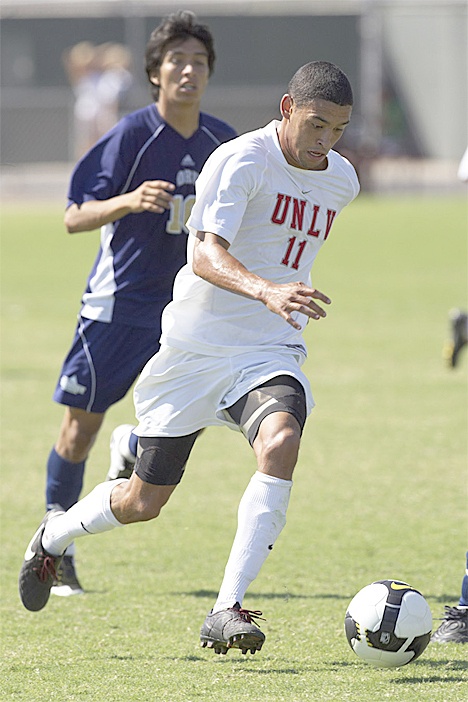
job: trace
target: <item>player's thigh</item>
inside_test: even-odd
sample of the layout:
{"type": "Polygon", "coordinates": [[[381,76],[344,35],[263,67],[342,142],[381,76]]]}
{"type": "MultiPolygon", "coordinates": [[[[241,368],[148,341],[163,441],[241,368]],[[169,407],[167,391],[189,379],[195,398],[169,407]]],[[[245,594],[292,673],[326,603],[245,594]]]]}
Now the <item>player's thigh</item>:
{"type": "Polygon", "coordinates": [[[231,362],[229,358],[207,356],[182,350],[164,345],[145,367],[135,386],[134,394],[135,410],[139,424],[135,432],[140,437],[152,437],[157,436],[176,437],[187,436],[208,426],[226,424],[218,415],[219,407],[228,390],[235,382],[236,378],[231,369],[231,362]]]}
{"type": "Polygon", "coordinates": [[[172,437],[165,436],[159,437],[140,437],[138,443],[137,459],[134,472],[144,483],[157,486],[176,486],[181,480],[191,451],[200,432],[196,431],[189,435],[172,437]]]}
{"type": "Polygon", "coordinates": [[[281,374],[260,383],[246,393],[231,406],[227,408],[226,412],[232,420],[240,429],[248,439],[252,447],[256,438],[260,427],[268,416],[277,413],[288,414],[295,418],[301,433],[304,426],[308,412],[306,394],[303,384],[294,376],[281,374]]]}
{"type": "Polygon", "coordinates": [[[189,436],[175,437],[140,437],[135,468],[129,481],[124,481],[115,487],[111,495],[111,505],[113,513],[121,523],[129,523],[149,520],[158,516],[162,508],[167,502],[180,481],[184,472],[186,463],[198,434],[197,432],[189,436]]]}
{"type": "Polygon", "coordinates": [[[258,471],[287,480],[291,478],[297,459],[302,431],[307,417],[307,402],[304,388],[297,378],[289,375],[279,375],[264,382],[241,397],[235,404],[228,408],[227,413],[248,439],[254,450],[257,460],[258,471]]]}

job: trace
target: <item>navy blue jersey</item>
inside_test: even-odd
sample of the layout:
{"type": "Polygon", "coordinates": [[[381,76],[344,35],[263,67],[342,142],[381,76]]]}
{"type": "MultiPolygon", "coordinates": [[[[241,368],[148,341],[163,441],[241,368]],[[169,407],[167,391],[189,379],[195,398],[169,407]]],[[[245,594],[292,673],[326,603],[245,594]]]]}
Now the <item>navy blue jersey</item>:
{"type": "Polygon", "coordinates": [[[165,180],[176,185],[170,209],[161,214],[145,212],[128,215],[101,228],[101,246],[88,280],[87,288],[83,296],[81,316],[105,322],[116,321],[142,327],[150,327],[158,323],[162,308],[171,299],[174,277],[186,261],[187,220],[195,198],[195,181],[207,158],[219,144],[236,136],[235,132],[227,123],[201,112],[198,130],[187,140],[161,118],[155,103],[126,116],[95,145],[77,164],[72,174],[67,203],[80,205],[87,200],[105,200],[135,189],[146,180],[165,180]]]}

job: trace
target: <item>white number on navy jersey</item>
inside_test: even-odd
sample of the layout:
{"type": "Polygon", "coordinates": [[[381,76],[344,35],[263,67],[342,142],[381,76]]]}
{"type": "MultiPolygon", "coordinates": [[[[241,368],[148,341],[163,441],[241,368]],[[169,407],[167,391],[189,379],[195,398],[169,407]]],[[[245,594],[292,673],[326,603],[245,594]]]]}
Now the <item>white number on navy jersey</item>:
{"type": "Polygon", "coordinates": [[[182,233],[188,233],[185,225],[188,219],[195,201],[195,195],[191,194],[185,197],[180,194],[175,194],[170,205],[170,215],[166,225],[166,233],[173,235],[178,235],[182,233]]]}

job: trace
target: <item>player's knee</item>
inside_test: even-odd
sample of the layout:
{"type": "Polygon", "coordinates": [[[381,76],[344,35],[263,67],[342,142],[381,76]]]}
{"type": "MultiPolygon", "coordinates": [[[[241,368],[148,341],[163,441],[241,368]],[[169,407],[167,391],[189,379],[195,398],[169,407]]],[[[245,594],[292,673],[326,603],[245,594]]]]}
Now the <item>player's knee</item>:
{"type": "Polygon", "coordinates": [[[155,500],[147,499],[140,499],[132,503],[132,509],[131,513],[134,521],[139,522],[149,521],[158,517],[163,506],[155,500]]]}
{"type": "Polygon", "coordinates": [[[180,437],[143,437],[139,439],[139,447],[137,461],[131,478],[115,488],[112,494],[111,503],[112,509],[117,519],[123,523],[128,523],[152,520],[157,517],[181,479],[184,471],[185,465],[198,432],[188,436],[180,437]]]}
{"type": "Polygon", "coordinates": [[[140,502],[138,503],[133,502],[126,505],[124,510],[115,515],[122,524],[128,524],[149,521],[159,516],[161,508],[154,505],[140,502]]]}
{"type": "Polygon", "coordinates": [[[300,438],[300,432],[296,428],[289,426],[284,426],[272,437],[268,447],[268,452],[272,454],[281,453],[285,453],[289,456],[297,456],[299,450],[300,438]]]}
{"type": "Polygon", "coordinates": [[[75,408],[67,408],[65,412],[56,446],[56,449],[60,456],[71,462],[79,462],[85,460],[95,441],[103,420],[104,415],[95,413],[87,413],[83,410],[75,408]]]}
{"type": "Polygon", "coordinates": [[[276,427],[273,431],[259,432],[260,439],[259,456],[262,463],[295,465],[299,451],[300,441],[300,428],[291,422],[276,427]]]}
{"type": "Polygon", "coordinates": [[[86,431],[81,431],[79,427],[75,425],[73,428],[66,432],[61,432],[56,444],[56,450],[60,456],[73,463],[78,463],[86,459],[96,439],[96,433],[91,434],[86,431]]]}
{"type": "Polygon", "coordinates": [[[149,521],[159,516],[162,508],[167,501],[168,497],[159,494],[154,491],[148,493],[143,490],[137,489],[128,480],[114,487],[111,498],[111,504],[112,510],[117,519],[123,524],[127,524],[139,522],[149,521]]]}

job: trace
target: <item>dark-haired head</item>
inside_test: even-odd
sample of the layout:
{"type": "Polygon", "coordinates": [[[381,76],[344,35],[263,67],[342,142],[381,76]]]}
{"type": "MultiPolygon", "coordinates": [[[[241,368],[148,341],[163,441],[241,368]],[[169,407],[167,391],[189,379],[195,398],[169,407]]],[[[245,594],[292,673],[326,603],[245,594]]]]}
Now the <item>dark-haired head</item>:
{"type": "Polygon", "coordinates": [[[175,41],[194,38],[200,41],[207,49],[209,74],[211,75],[214,69],[215,55],[213,37],[207,26],[198,23],[195,14],[189,11],[180,11],[168,15],[152,33],[146,47],[145,64],[146,72],[151,84],[152,97],[157,101],[159,96],[159,87],[151,82],[151,78],[159,69],[169,46],[175,41]]]}
{"type": "Polygon", "coordinates": [[[315,99],[323,99],[341,106],[353,106],[353,95],[351,86],[347,77],[339,67],[332,63],[321,61],[314,61],[306,64],[297,70],[288,85],[288,92],[298,107],[306,105],[315,99]]]}

